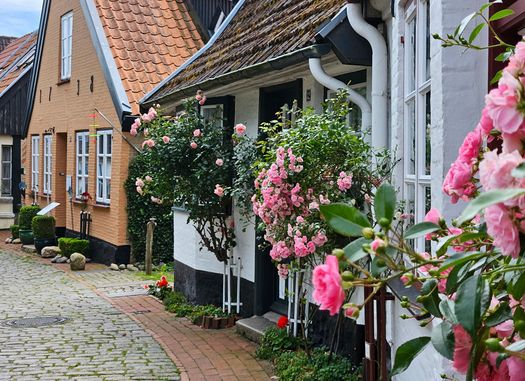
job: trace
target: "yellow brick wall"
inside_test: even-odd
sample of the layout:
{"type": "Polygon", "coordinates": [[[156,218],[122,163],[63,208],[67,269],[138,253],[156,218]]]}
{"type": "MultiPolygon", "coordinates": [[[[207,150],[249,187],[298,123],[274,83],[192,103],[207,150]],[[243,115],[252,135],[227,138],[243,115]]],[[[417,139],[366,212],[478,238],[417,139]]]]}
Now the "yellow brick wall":
{"type": "MultiPolygon", "coordinates": [[[[73,191],[75,189],[76,153],[75,131],[90,130],[90,144],[88,192],[92,195],[95,205],[96,185],[96,129],[111,128],[109,123],[97,115],[96,121],[97,127],[92,126],[93,120],[88,116],[98,109],[108,117],[116,128],[121,128],[81,7],[78,0],[52,0],[44,45],[33,111],[28,134],[22,145],[22,164],[25,169],[25,181],[29,190],[32,186],[31,181],[31,135],[41,135],[40,147],[39,182],[41,191],[43,187],[43,133],[53,131],[53,160],[52,193],[49,201],[56,201],[62,204],[53,213],[57,219],[57,226],[79,231],[79,222],[80,204],[70,201],[65,188],[66,176],[72,176],[73,191]],[[59,83],[60,75],[60,23],[61,15],[73,10],[73,36],[71,80],[67,83],[59,83]],[[93,93],[90,90],[91,76],[94,81],[93,93]]],[[[111,183],[111,205],[107,207],[93,205],[88,208],[92,213],[91,235],[116,245],[127,245],[126,232],[127,219],[126,212],[126,198],[123,186],[127,173],[130,151],[127,145],[118,132],[113,130],[113,149],[111,183]]],[[[47,197],[40,194],[39,201],[41,206],[47,205],[47,197]]],[[[27,191],[26,203],[33,201],[27,191]]]]}

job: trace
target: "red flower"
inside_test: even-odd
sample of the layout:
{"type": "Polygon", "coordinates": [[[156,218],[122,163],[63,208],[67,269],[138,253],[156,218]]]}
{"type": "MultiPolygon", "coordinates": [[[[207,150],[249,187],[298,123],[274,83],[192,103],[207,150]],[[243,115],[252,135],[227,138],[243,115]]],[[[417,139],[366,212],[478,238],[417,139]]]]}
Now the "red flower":
{"type": "Polygon", "coordinates": [[[277,327],[282,329],[287,327],[289,322],[288,318],[286,316],[282,316],[278,319],[277,326],[277,327]]]}

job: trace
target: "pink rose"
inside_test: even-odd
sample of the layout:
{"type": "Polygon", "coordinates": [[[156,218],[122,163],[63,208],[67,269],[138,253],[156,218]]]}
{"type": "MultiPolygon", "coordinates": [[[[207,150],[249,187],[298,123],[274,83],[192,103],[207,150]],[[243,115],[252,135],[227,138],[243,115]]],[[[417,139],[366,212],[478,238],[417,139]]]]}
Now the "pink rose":
{"type": "Polygon", "coordinates": [[[140,193],[138,194],[143,195],[143,189],[139,186],[137,186],[136,189],[137,193],[140,193]]]}
{"type": "Polygon", "coordinates": [[[195,129],[193,132],[193,136],[196,137],[200,137],[202,133],[200,129],[195,129]]]}
{"type": "Polygon", "coordinates": [[[202,96],[202,97],[199,101],[199,105],[203,106],[205,103],[207,99],[207,97],[206,96],[202,96]]]}
{"type": "Polygon", "coordinates": [[[439,211],[435,208],[431,208],[427,214],[425,215],[424,220],[425,222],[429,222],[439,225],[439,223],[442,217],[439,211]]]}
{"type": "Polygon", "coordinates": [[[312,281],[314,286],[313,299],[320,304],[320,310],[328,310],[332,316],[338,313],[345,299],[345,294],[342,285],[342,280],[339,271],[339,265],[337,257],[332,255],[328,255],[324,264],[316,266],[313,272],[313,276],[312,281]]]}
{"type": "Polygon", "coordinates": [[[354,319],[358,317],[360,312],[358,308],[354,306],[351,306],[345,309],[345,316],[349,318],[353,318],[354,319]]]}
{"type": "Polygon", "coordinates": [[[155,146],[155,142],[151,139],[147,139],[149,140],[145,140],[142,144],[142,147],[149,146],[147,147],[151,148],[155,146]]]}
{"type": "Polygon", "coordinates": [[[215,187],[214,194],[215,194],[219,197],[223,197],[224,193],[224,188],[222,187],[218,184],[217,183],[215,187]]]}
{"type": "Polygon", "coordinates": [[[192,149],[196,149],[198,147],[197,143],[193,142],[192,143],[191,141],[190,146],[192,149]]]}
{"type": "Polygon", "coordinates": [[[148,112],[148,116],[150,117],[150,120],[152,120],[156,118],[158,114],[156,110],[154,109],[156,108],[151,107],[148,112]]]}
{"type": "Polygon", "coordinates": [[[152,117],[148,114],[143,114],[142,117],[142,121],[146,122],[150,122],[152,119],[152,117]]]}
{"type": "Polygon", "coordinates": [[[145,181],[147,182],[151,182],[153,180],[151,176],[147,175],[146,177],[145,175],[145,181]]]}
{"type": "Polygon", "coordinates": [[[400,277],[401,282],[406,286],[409,284],[410,280],[410,278],[406,275],[405,274],[400,277]]]}
{"type": "Polygon", "coordinates": [[[514,169],[525,161],[517,151],[513,151],[512,153],[502,153],[500,154],[495,150],[486,153],[479,166],[480,183],[481,183],[486,191],[491,190],[515,187],[525,187],[525,180],[516,178],[511,175],[513,169],[514,169]]]}
{"type": "Polygon", "coordinates": [[[487,231],[494,241],[494,246],[500,248],[503,254],[511,256],[514,258],[518,257],[520,250],[520,246],[519,233],[511,218],[507,209],[503,204],[496,204],[488,207],[485,211],[485,218],[487,226],[487,231]]]}
{"type": "Polygon", "coordinates": [[[341,172],[337,181],[338,187],[340,191],[344,192],[351,188],[352,184],[352,174],[348,174],[348,176],[345,172],[341,172]]]}
{"type": "Polygon", "coordinates": [[[135,129],[133,125],[130,131],[130,133],[132,136],[136,136],[138,133],[138,131],[136,127],[135,129]]]}
{"type": "Polygon", "coordinates": [[[170,142],[170,138],[167,136],[163,136],[162,139],[165,144],[168,144],[170,142]]]}
{"type": "Polygon", "coordinates": [[[373,242],[372,240],[371,247],[371,249],[375,252],[377,252],[378,249],[386,246],[385,243],[385,241],[379,238],[375,238],[373,242]]]}
{"type": "Polygon", "coordinates": [[[160,204],[162,203],[160,199],[156,197],[152,196],[151,195],[151,200],[153,203],[160,204]]]}
{"type": "Polygon", "coordinates": [[[459,154],[458,158],[464,162],[469,163],[475,162],[479,155],[482,144],[481,129],[477,127],[475,130],[468,133],[459,149],[459,154]]]}
{"type": "Polygon", "coordinates": [[[238,124],[234,127],[235,133],[239,136],[241,136],[245,134],[246,130],[246,126],[243,124],[238,124]]]}
{"type": "Polygon", "coordinates": [[[220,158],[216,160],[215,164],[220,167],[223,166],[224,162],[223,163],[223,159],[220,159],[220,158]]]}
{"type": "Polygon", "coordinates": [[[137,128],[141,126],[141,120],[140,118],[136,118],[134,121],[134,123],[137,127],[137,128]]]}
{"type": "Polygon", "coordinates": [[[451,166],[445,178],[442,188],[444,193],[452,197],[452,203],[456,203],[459,199],[468,200],[476,193],[476,187],[472,180],[472,172],[473,170],[471,164],[463,162],[460,160],[456,160],[451,166]]]}
{"type": "Polygon", "coordinates": [[[462,326],[456,324],[453,328],[455,342],[454,344],[453,365],[456,370],[464,375],[467,371],[470,363],[470,353],[472,345],[471,339],[469,335],[462,326]]]}
{"type": "Polygon", "coordinates": [[[139,178],[136,178],[135,186],[140,187],[144,187],[144,185],[145,185],[143,180],[139,178]]]}
{"type": "Polygon", "coordinates": [[[524,116],[518,108],[518,96],[517,92],[521,87],[521,83],[506,70],[500,80],[498,88],[491,90],[486,97],[486,103],[487,111],[494,124],[494,128],[506,134],[513,134],[519,131],[523,123],[524,116]]]}

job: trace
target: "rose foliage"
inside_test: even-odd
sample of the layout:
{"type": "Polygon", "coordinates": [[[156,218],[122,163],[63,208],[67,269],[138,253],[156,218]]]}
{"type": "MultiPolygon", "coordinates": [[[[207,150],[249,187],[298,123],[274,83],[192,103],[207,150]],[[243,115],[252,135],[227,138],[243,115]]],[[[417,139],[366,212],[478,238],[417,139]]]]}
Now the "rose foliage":
{"type": "Polygon", "coordinates": [[[459,199],[469,201],[461,216],[448,224],[435,208],[427,214],[425,221],[405,229],[400,215],[396,211],[396,193],[390,185],[382,184],[373,196],[374,219],[349,203],[330,203],[319,207],[330,227],[352,242],[343,250],[335,250],[325,263],[314,270],[315,300],[333,313],[341,312],[356,318],[367,302],[382,288],[398,278],[408,287],[418,284],[420,294],[415,303],[403,298],[401,305],[411,311],[402,318],[417,318],[423,326],[434,320],[431,336],[413,339],[400,346],[396,354],[392,374],[401,373],[429,342],[442,355],[451,361],[455,371],[466,375],[466,380],[524,380],[525,370],[525,239],[525,158],[525,42],[519,42],[495,89],[490,91],[478,125],[466,137],[443,185],[443,190],[456,203],[459,199]],[[358,304],[349,303],[349,293],[358,286],[372,289],[370,296],[358,304]],[[415,250],[413,243],[423,239],[434,241],[432,253],[415,250]]]}

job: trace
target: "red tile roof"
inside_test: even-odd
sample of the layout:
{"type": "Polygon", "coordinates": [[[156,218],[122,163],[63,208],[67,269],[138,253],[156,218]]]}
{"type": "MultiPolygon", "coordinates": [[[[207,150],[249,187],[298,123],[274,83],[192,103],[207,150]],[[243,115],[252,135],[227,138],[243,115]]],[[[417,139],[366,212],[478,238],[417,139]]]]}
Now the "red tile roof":
{"type": "Polygon", "coordinates": [[[0,94],[17,79],[28,66],[33,63],[34,55],[34,50],[37,40],[37,33],[34,32],[16,39],[9,44],[0,54],[0,94]],[[27,60],[21,61],[20,60],[29,53],[33,48],[33,53],[27,60]]]}
{"type": "Polygon", "coordinates": [[[185,0],[94,0],[114,59],[126,92],[134,113],[138,113],[138,102],[144,95],[176,69],[203,46],[203,40],[195,24],[191,18],[185,0]]]}
{"type": "Polygon", "coordinates": [[[233,72],[283,56],[314,44],[314,37],[319,27],[334,16],[345,3],[340,0],[274,0],[270,1],[252,0],[246,0],[222,33],[212,45],[197,58],[168,81],[153,94],[149,95],[147,102],[171,95],[189,87],[196,86],[206,81],[210,81],[233,72]]]}
{"type": "Polygon", "coordinates": [[[16,39],[16,37],[2,36],[0,36],[0,52],[4,50],[12,41],[16,39]]]}

